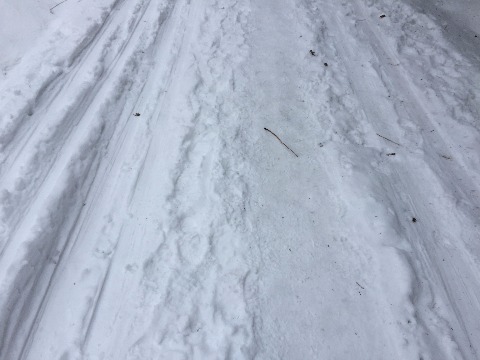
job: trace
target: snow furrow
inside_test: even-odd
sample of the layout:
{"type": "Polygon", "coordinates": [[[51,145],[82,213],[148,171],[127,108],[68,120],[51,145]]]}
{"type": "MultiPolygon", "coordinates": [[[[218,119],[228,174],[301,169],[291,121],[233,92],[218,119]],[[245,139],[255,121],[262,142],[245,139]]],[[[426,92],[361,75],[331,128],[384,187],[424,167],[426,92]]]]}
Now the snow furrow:
{"type": "MultiPolygon", "coordinates": [[[[88,65],[79,71],[74,71],[71,79],[64,79],[69,83],[60,90],[52,89],[55,100],[55,105],[48,104],[41,115],[49,114],[48,121],[43,121],[41,127],[35,127],[32,131],[33,136],[28,136],[28,142],[21,144],[20,153],[15,155],[14,159],[15,163],[10,168],[7,162],[2,169],[8,169],[2,176],[4,187],[2,193],[4,220],[7,233],[13,233],[18,226],[18,222],[23,216],[23,212],[30,207],[30,202],[50,171],[64,144],[68,143],[71,133],[77,126],[82,118],[88,115],[89,108],[94,101],[96,95],[104,85],[105,80],[109,78],[110,69],[103,74],[103,68],[111,69],[115,66],[115,62],[104,64],[106,51],[116,51],[113,40],[119,35],[109,35],[107,40],[93,56],[93,60],[85,61],[88,65]]],[[[123,54],[121,46],[118,53],[123,54]]],[[[124,41],[128,43],[129,37],[124,41]]],[[[54,101],[49,99],[48,103],[54,101]]]]}
{"type": "MultiPolygon", "coordinates": [[[[463,153],[453,156],[455,162],[448,162],[440,156],[446,148],[453,148],[445,144],[459,141],[451,138],[454,134],[442,132],[431,118],[434,108],[437,120],[449,121],[448,117],[439,117],[445,106],[429,97],[425,98],[411,78],[403,62],[414,68],[403,55],[404,51],[398,54],[386,45],[384,40],[380,40],[381,28],[375,24],[375,31],[371,30],[370,22],[377,24],[382,20],[374,18],[371,13],[365,14],[357,2],[357,6],[340,13],[333,4],[331,12],[323,10],[321,15],[329,28],[335,29],[335,37],[340,56],[344,59],[356,59],[347,63],[347,68],[352,80],[353,91],[357,94],[365,110],[364,123],[370,121],[370,128],[375,127],[380,130],[372,131],[372,135],[380,133],[401,142],[401,146],[393,147],[398,157],[403,153],[405,157],[404,171],[393,169],[382,159],[372,163],[373,170],[386,174],[382,181],[390,186],[373,192],[383,194],[388,200],[389,194],[399,194],[388,206],[398,214],[406,214],[398,222],[418,217],[425,223],[421,232],[415,231],[415,227],[401,225],[398,230],[411,244],[407,257],[414,256],[407,261],[416,273],[414,304],[423,327],[423,341],[430,345],[421,352],[433,351],[432,358],[459,356],[458,349],[472,349],[460,355],[468,357],[475,353],[472,339],[459,345],[455,339],[464,339],[473,335],[474,324],[466,326],[463,322],[471,316],[459,314],[458,309],[463,309],[469,314],[477,312],[469,307],[478,308],[478,295],[473,295],[469,305],[463,304],[459,307],[451,294],[466,293],[465,289],[458,288],[455,281],[451,281],[451,271],[444,262],[447,252],[437,245],[440,232],[442,238],[471,239],[478,237],[475,230],[468,235],[463,232],[454,234],[449,228],[442,229],[438,224],[449,224],[452,229],[475,229],[478,209],[477,201],[470,201],[465,194],[478,191],[475,183],[469,183],[469,175],[459,175],[472,167],[465,164],[463,153]],[[446,194],[445,199],[465,196],[460,207],[441,199],[428,199],[429,209],[419,202],[426,193],[446,194]],[[346,30],[356,35],[357,41],[364,38],[365,46],[371,46],[376,58],[363,58],[360,43],[352,43],[346,30]],[[394,108],[381,99],[396,97],[401,94],[401,99],[394,108]],[[441,337],[437,342],[427,335],[434,328],[440,328],[441,337]],[[440,133],[442,137],[420,136],[427,129],[440,133]],[[435,216],[430,215],[431,209],[450,209],[450,215],[442,212],[435,216]],[[451,183],[451,172],[466,180],[461,183],[451,183]],[[451,307],[456,314],[452,319],[444,307],[451,307]],[[422,179],[434,180],[439,184],[425,183],[422,179]],[[428,153],[421,158],[420,146],[428,153]],[[394,118],[398,121],[399,130],[391,127],[395,125],[394,118]],[[372,95],[376,92],[377,97],[373,102],[372,95]],[[443,274],[440,281],[436,274],[443,274]],[[425,108],[424,104],[429,104],[430,109],[425,108]],[[443,178],[449,181],[442,184],[443,178]],[[461,324],[455,325],[458,318],[461,324]],[[447,345],[443,350],[437,350],[447,345]]],[[[461,274],[476,283],[477,266],[471,257],[477,250],[470,254],[461,250],[464,245],[457,241],[460,252],[453,263],[474,265],[470,267],[464,265],[461,274]]],[[[461,129],[462,119],[455,119],[455,131],[463,130],[463,142],[466,136],[474,139],[478,134],[475,127],[471,128],[475,111],[473,107],[473,114],[466,111],[463,117],[472,119],[468,125],[461,129]]],[[[391,11],[392,17],[409,11],[398,4],[396,9],[391,11]]],[[[403,47],[420,48],[418,44],[403,40],[403,47]]],[[[457,85],[460,93],[463,88],[470,89],[475,84],[457,85]]],[[[460,103],[454,104],[453,108],[470,109],[460,103]]],[[[444,90],[436,88],[437,98],[444,90]]],[[[470,155],[470,162],[479,161],[470,155]]],[[[442,50],[441,56],[445,57],[446,51],[442,50]]],[[[413,36],[406,31],[405,36],[413,36]]],[[[433,48],[432,53],[440,53],[433,48]]],[[[472,245],[467,243],[468,248],[472,249],[472,245]]],[[[354,163],[362,162],[359,158],[354,163]]],[[[455,82],[449,81],[451,87],[455,82]]],[[[447,106],[452,102],[446,101],[447,106]]]]}
{"type": "Polygon", "coordinates": [[[17,325],[7,326],[2,337],[3,341],[17,335],[17,342],[11,342],[8,348],[2,347],[2,352],[11,356],[19,351],[15,344],[20,344],[20,333],[27,331],[35,309],[44,297],[33,297],[32,293],[40,293],[48,283],[54,269],[55,259],[67,244],[65,240],[79,216],[90,185],[99,165],[99,157],[103,152],[115,129],[113,119],[125,121],[133,116],[130,112],[122,114],[123,106],[117,106],[125,101],[125,94],[135,86],[135,76],[140,76],[140,83],[143,76],[140,72],[142,65],[142,54],[148,47],[152,39],[148,27],[143,27],[131,35],[135,40],[125,53],[118,57],[117,69],[111,71],[108,82],[102,83],[98,90],[98,96],[81,116],[75,131],[71,133],[68,150],[55,160],[36,190],[37,194],[29,205],[28,212],[22,214],[21,225],[17,226],[18,230],[9,234],[9,242],[2,255],[2,287],[5,291],[2,300],[2,311],[5,321],[11,322],[14,318],[17,325]],[[12,262],[14,258],[22,258],[22,261],[12,262]],[[19,322],[18,317],[21,312],[23,321],[19,322]],[[21,289],[17,294],[14,288],[21,289]]]}
{"type": "MultiPolygon", "coordinates": [[[[96,39],[109,24],[111,19],[108,15],[111,11],[115,10],[120,1],[115,1],[103,12],[97,10],[88,27],[82,31],[69,33],[62,33],[62,22],[56,23],[43,36],[47,39],[51,38],[47,49],[42,49],[38,55],[38,49],[34,48],[31,52],[26,54],[20,63],[8,72],[2,88],[6,94],[2,94],[2,100],[7,104],[8,114],[1,114],[4,116],[0,122],[1,126],[2,149],[5,155],[16,154],[18,150],[6,151],[13,141],[15,145],[15,140],[22,141],[29,138],[36,125],[37,121],[32,121],[31,117],[35,112],[39,102],[41,102],[47,89],[51,89],[57,82],[61,82],[65,71],[71,64],[73,60],[88,48],[89,39],[96,39]],[[67,39],[67,46],[58,46],[67,39]],[[25,84],[28,84],[28,90],[25,89],[25,84]],[[46,58],[50,62],[44,62],[46,58]],[[34,126],[29,127],[31,122],[34,126]]],[[[6,160],[2,156],[2,162],[6,160]]]]}

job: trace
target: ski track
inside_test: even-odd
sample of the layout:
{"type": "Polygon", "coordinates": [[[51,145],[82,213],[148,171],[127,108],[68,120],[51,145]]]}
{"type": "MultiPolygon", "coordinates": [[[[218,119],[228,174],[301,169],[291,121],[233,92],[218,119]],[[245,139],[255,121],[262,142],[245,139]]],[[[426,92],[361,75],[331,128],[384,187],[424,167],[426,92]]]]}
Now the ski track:
{"type": "MultiPolygon", "coordinates": [[[[100,3],[78,17],[68,30],[59,18],[38,38],[51,40],[26,52],[24,59],[9,67],[0,87],[5,110],[0,125],[0,359],[415,359],[477,359],[480,349],[479,202],[480,154],[478,53],[472,52],[469,39],[453,45],[445,30],[446,12],[424,13],[413,0],[397,2],[362,0],[347,2],[300,0],[273,1],[191,0],[115,0],[100,3]],[[263,128],[268,128],[299,155],[298,159],[263,128]]],[[[68,15],[67,2],[57,12],[68,15]]]]}

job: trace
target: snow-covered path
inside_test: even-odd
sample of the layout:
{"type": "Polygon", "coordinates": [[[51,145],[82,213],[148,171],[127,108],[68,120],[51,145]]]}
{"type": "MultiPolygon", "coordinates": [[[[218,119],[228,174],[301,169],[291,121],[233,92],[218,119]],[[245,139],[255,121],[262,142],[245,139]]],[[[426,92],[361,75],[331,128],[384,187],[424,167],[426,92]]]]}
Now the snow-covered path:
{"type": "MultiPolygon", "coordinates": [[[[401,2],[358,0],[349,2],[293,0],[251,2],[228,0],[106,0],[63,3],[51,11],[29,0],[41,17],[24,30],[31,43],[22,43],[8,56],[2,57],[0,148],[0,359],[473,359],[480,358],[480,125],[480,54],[475,22],[466,15],[462,29],[451,9],[418,4],[415,0],[401,2]],[[452,38],[471,35],[454,44],[452,38]]],[[[5,36],[5,43],[18,41],[18,35],[5,36]]]]}

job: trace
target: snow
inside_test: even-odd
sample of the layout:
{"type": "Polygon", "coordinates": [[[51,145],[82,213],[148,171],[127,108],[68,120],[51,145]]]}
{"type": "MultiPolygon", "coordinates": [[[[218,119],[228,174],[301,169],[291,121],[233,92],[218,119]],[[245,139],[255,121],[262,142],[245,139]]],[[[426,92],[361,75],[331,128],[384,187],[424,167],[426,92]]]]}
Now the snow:
{"type": "Polygon", "coordinates": [[[0,119],[0,359],[478,359],[480,348],[480,131],[479,4],[468,0],[451,3],[429,0],[354,0],[350,2],[303,0],[262,1],[190,0],[10,1],[0,0],[0,46],[8,51],[1,52],[0,119]]]}

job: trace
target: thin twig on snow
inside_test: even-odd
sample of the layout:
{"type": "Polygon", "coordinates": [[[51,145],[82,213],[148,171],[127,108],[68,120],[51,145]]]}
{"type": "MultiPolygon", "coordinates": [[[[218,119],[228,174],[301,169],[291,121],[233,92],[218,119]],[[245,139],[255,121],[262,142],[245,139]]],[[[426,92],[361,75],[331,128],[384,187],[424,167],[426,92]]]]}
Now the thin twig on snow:
{"type": "Polygon", "coordinates": [[[279,142],[283,145],[297,157],[298,157],[298,155],[282,141],[275,133],[270,130],[266,128],[263,129],[269,132],[278,139],[279,142]]]}
{"type": "Polygon", "coordinates": [[[401,146],[400,144],[387,138],[386,137],[381,135],[377,133],[376,133],[378,136],[386,140],[395,144],[399,146],[401,146]]]}
{"type": "Polygon", "coordinates": [[[58,6],[66,2],[67,1],[69,0],[64,0],[62,1],[61,2],[56,4],[56,5],[49,9],[51,11],[49,12],[53,14],[53,11],[52,10],[58,6]]]}
{"type": "Polygon", "coordinates": [[[356,283],[361,289],[365,290],[365,288],[357,282],[356,283]]]}

